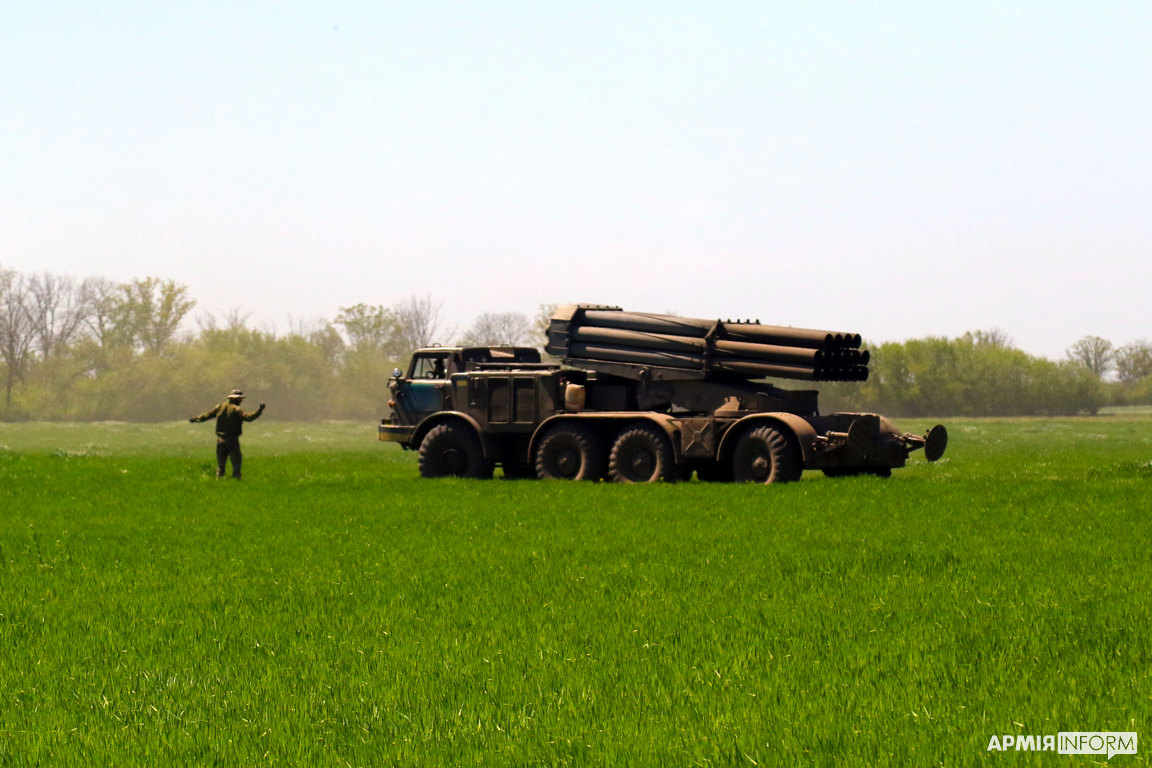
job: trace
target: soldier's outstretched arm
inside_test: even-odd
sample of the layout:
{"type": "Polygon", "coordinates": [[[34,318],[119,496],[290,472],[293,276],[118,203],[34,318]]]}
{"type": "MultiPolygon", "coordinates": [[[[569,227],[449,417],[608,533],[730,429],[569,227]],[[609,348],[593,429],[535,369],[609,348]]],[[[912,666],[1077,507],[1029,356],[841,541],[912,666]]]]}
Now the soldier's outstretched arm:
{"type": "Polygon", "coordinates": [[[189,423],[199,423],[215,417],[219,414],[220,406],[218,405],[207,411],[197,416],[189,418],[189,423]]]}
{"type": "Polygon", "coordinates": [[[245,413],[243,417],[245,421],[252,421],[260,417],[265,408],[265,403],[260,403],[256,411],[249,413],[245,413]]]}

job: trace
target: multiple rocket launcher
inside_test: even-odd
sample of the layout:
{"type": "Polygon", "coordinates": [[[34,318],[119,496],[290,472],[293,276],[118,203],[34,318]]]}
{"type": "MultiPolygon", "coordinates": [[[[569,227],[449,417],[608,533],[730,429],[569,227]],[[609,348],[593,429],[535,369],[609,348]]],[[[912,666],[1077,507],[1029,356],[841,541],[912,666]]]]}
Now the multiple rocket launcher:
{"type": "Polygon", "coordinates": [[[625,312],[619,308],[594,305],[568,305],[560,307],[551,319],[546,351],[577,367],[597,368],[596,362],[668,369],[668,373],[682,372],[684,378],[714,378],[727,375],[745,378],[782,378],[815,381],[866,381],[870,352],[861,350],[861,336],[856,334],[762,325],[758,322],[707,320],[645,313],[625,312]]]}

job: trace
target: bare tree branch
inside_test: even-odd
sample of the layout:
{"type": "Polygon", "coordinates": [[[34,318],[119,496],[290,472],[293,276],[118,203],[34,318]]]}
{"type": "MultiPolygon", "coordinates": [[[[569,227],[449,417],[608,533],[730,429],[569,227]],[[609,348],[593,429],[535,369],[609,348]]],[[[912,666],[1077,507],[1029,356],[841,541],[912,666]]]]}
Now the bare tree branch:
{"type": "Polygon", "coordinates": [[[1115,368],[1120,381],[1126,384],[1133,384],[1147,377],[1152,375],[1152,342],[1142,339],[1123,346],[1116,350],[1115,368]]]}
{"type": "Polygon", "coordinates": [[[1068,349],[1067,354],[1069,359],[1086,367],[1094,373],[1098,378],[1102,378],[1112,369],[1115,358],[1115,351],[1111,342],[1098,336],[1085,336],[1068,349]]]}
{"type": "Polygon", "coordinates": [[[532,323],[527,316],[521,313],[509,312],[505,313],[482,313],[461,340],[461,344],[473,346],[517,345],[528,345],[534,336],[532,323]]]}
{"type": "MultiPolygon", "coordinates": [[[[394,309],[396,324],[396,347],[393,351],[400,356],[406,355],[414,349],[440,341],[442,320],[442,303],[432,301],[431,295],[421,297],[411,296],[394,309]]],[[[446,336],[454,335],[448,332],[446,336]]]]}
{"type": "Polygon", "coordinates": [[[56,276],[46,272],[31,277],[27,282],[28,307],[35,336],[35,348],[45,358],[50,357],[59,347],[66,346],[77,337],[86,319],[87,306],[81,291],[74,278],[66,276],[56,276]]]}
{"type": "Polygon", "coordinates": [[[36,333],[32,319],[27,282],[24,277],[15,271],[0,269],[0,357],[5,365],[5,406],[11,406],[12,394],[16,381],[23,381],[31,358],[36,333]]]}

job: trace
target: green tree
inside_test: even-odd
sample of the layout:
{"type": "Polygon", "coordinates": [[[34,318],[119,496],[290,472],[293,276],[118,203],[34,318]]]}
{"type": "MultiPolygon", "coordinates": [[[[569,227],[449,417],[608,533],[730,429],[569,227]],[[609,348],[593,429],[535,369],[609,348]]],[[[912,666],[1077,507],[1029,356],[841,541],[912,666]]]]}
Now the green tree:
{"type": "Polygon", "coordinates": [[[1068,349],[1067,354],[1069,359],[1086,367],[1101,379],[1112,369],[1116,355],[1113,344],[1109,341],[1098,336],[1089,335],[1080,339],[1068,349]]]}
{"type": "Polygon", "coordinates": [[[1125,384],[1134,384],[1142,379],[1152,375],[1152,342],[1142,339],[1123,346],[1116,350],[1115,361],[1115,369],[1119,380],[1125,384]]]}
{"type": "Polygon", "coordinates": [[[120,286],[120,302],[114,311],[121,325],[129,331],[129,337],[135,345],[145,351],[157,354],[162,353],[172,340],[181,324],[196,302],[188,296],[188,288],[170,280],[166,281],[151,277],[143,279],[135,279],[120,286]]]}
{"type": "Polygon", "coordinates": [[[875,411],[896,416],[910,416],[1057,415],[1095,412],[1104,401],[1103,385],[1097,376],[1082,364],[1069,361],[1059,363],[1031,356],[1012,346],[1010,341],[1000,333],[975,331],[956,339],[933,337],[884,344],[872,349],[869,380],[861,384],[841,383],[822,387],[823,410],[875,411]]]}
{"type": "Polygon", "coordinates": [[[84,323],[86,334],[100,350],[108,350],[118,346],[128,346],[132,344],[133,338],[129,314],[123,310],[122,290],[119,284],[105,278],[95,277],[84,280],[80,288],[82,301],[85,308],[84,323]]]}
{"type": "Polygon", "coordinates": [[[352,351],[358,354],[384,354],[394,346],[398,333],[396,316],[392,311],[382,306],[371,306],[361,303],[353,306],[341,308],[334,324],[343,329],[352,351]]]}

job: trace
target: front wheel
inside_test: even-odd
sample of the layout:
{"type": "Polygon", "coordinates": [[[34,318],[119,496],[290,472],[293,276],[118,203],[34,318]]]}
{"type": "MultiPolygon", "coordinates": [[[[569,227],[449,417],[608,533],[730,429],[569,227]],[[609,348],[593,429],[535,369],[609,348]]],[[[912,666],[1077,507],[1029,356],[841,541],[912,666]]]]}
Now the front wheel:
{"type": "Polygon", "coordinates": [[[672,448],[666,433],[649,423],[625,429],[614,443],[609,460],[609,477],[613,482],[636,483],[647,483],[662,480],[671,482],[678,478],[672,448]]]}
{"type": "Polygon", "coordinates": [[[421,477],[434,478],[450,476],[483,479],[492,478],[494,464],[485,458],[480,438],[472,428],[460,423],[447,423],[434,426],[420,443],[418,464],[421,477]]]}
{"type": "Polygon", "coordinates": [[[791,482],[799,479],[803,470],[803,463],[799,448],[792,437],[773,426],[763,425],[752,429],[739,438],[733,454],[733,477],[736,482],[774,483],[791,482]]]}

